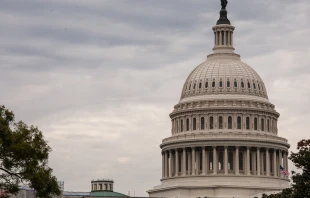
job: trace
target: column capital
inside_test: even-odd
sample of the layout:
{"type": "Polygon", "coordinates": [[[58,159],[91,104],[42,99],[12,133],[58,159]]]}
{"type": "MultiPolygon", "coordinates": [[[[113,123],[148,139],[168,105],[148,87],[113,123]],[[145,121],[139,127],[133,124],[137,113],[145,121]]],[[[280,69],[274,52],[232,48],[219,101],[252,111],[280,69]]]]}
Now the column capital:
{"type": "Polygon", "coordinates": [[[186,149],[185,147],[182,148],[184,152],[186,149]]]}
{"type": "Polygon", "coordinates": [[[176,147],[175,152],[178,152],[178,148],[177,149],[176,147]]]}
{"type": "Polygon", "coordinates": [[[262,147],[257,147],[257,150],[260,150],[261,148],[262,147]]]}
{"type": "Polygon", "coordinates": [[[216,149],[218,147],[216,146],[212,146],[213,149],[216,149]]]}
{"type": "Polygon", "coordinates": [[[171,155],[172,152],[172,149],[168,151],[171,155]]]}
{"type": "Polygon", "coordinates": [[[224,146],[225,149],[228,149],[228,146],[224,146]]]}
{"type": "Polygon", "coordinates": [[[205,150],[206,146],[201,146],[201,149],[204,150],[205,150]]]}
{"type": "Polygon", "coordinates": [[[247,146],[246,148],[248,149],[246,150],[250,150],[251,146],[247,146]]]}

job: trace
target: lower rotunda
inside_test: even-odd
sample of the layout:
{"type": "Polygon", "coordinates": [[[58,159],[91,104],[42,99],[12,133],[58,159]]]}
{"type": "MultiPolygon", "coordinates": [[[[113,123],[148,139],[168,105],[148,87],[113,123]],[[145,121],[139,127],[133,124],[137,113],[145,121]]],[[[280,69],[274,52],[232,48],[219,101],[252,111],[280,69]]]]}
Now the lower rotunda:
{"type": "Polygon", "coordinates": [[[280,114],[275,110],[275,106],[269,101],[264,82],[254,69],[242,62],[239,55],[234,52],[233,41],[234,29],[227,17],[226,4],[222,2],[222,8],[220,12],[220,18],[213,28],[214,36],[214,44],[213,53],[207,56],[207,60],[194,69],[187,78],[182,91],[180,100],[170,115],[172,126],[171,136],[163,140],[160,146],[162,150],[162,175],[161,184],[148,191],[150,197],[185,198],[208,197],[247,198],[259,193],[275,191],[289,187],[289,181],[288,177],[280,174],[280,165],[288,172],[288,150],[290,146],[286,139],[278,136],[277,122],[280,114]]]}

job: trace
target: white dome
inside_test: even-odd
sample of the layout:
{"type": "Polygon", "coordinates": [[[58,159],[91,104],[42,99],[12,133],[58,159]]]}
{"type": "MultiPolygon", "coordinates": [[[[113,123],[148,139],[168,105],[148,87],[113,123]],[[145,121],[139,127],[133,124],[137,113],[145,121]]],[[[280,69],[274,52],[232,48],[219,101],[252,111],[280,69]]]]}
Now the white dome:
{"type": "Polygon", "coordinates": [[[213,54],[208,56],[208,59],[193,70],[188,77],[183,87],[180,102],[186,102],[196,100],[205,100],[215,98],[220,99],[221,97],[225,97],[225,99],[234,99],[241,98],[269,102],[268,97],[264,83],[256,71],[248,65],[241,61],[239,55],[235,54],[213,54]]]}

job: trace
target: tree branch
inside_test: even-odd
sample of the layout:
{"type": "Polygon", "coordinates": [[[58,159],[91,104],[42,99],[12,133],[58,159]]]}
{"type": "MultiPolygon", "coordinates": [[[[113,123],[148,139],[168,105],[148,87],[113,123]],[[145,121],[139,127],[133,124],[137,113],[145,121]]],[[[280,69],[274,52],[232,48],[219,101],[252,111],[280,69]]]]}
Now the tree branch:
{"type": "Polygon", "coordinates": [[[22,177],[16,173],[12,173],[9,171],[5,169],[0,167],[0,171],[1,170],[11,175],[13,175],[21,179],[22,179],[22,177]]]}

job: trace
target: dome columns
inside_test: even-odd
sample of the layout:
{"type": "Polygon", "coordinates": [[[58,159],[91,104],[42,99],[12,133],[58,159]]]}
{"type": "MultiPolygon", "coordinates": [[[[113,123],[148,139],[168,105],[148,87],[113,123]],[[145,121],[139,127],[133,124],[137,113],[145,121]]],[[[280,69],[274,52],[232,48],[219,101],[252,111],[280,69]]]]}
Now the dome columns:
{"type": "Polygon", "coordinates": [[[163,169],[162,180],[173,178],[184,177],[218,176],[233,175],[237,176],[266,177],[274,177],[288,179],[279,173],[279,167],[281,164],[286,171],[288,162],[287,154],[288,150],[265,147],[245,146],[229,146],[225,145],[223,146],[198,146],[169,149],[163,151],[162,154],[163,163],[162,165],[163,169]]]}

